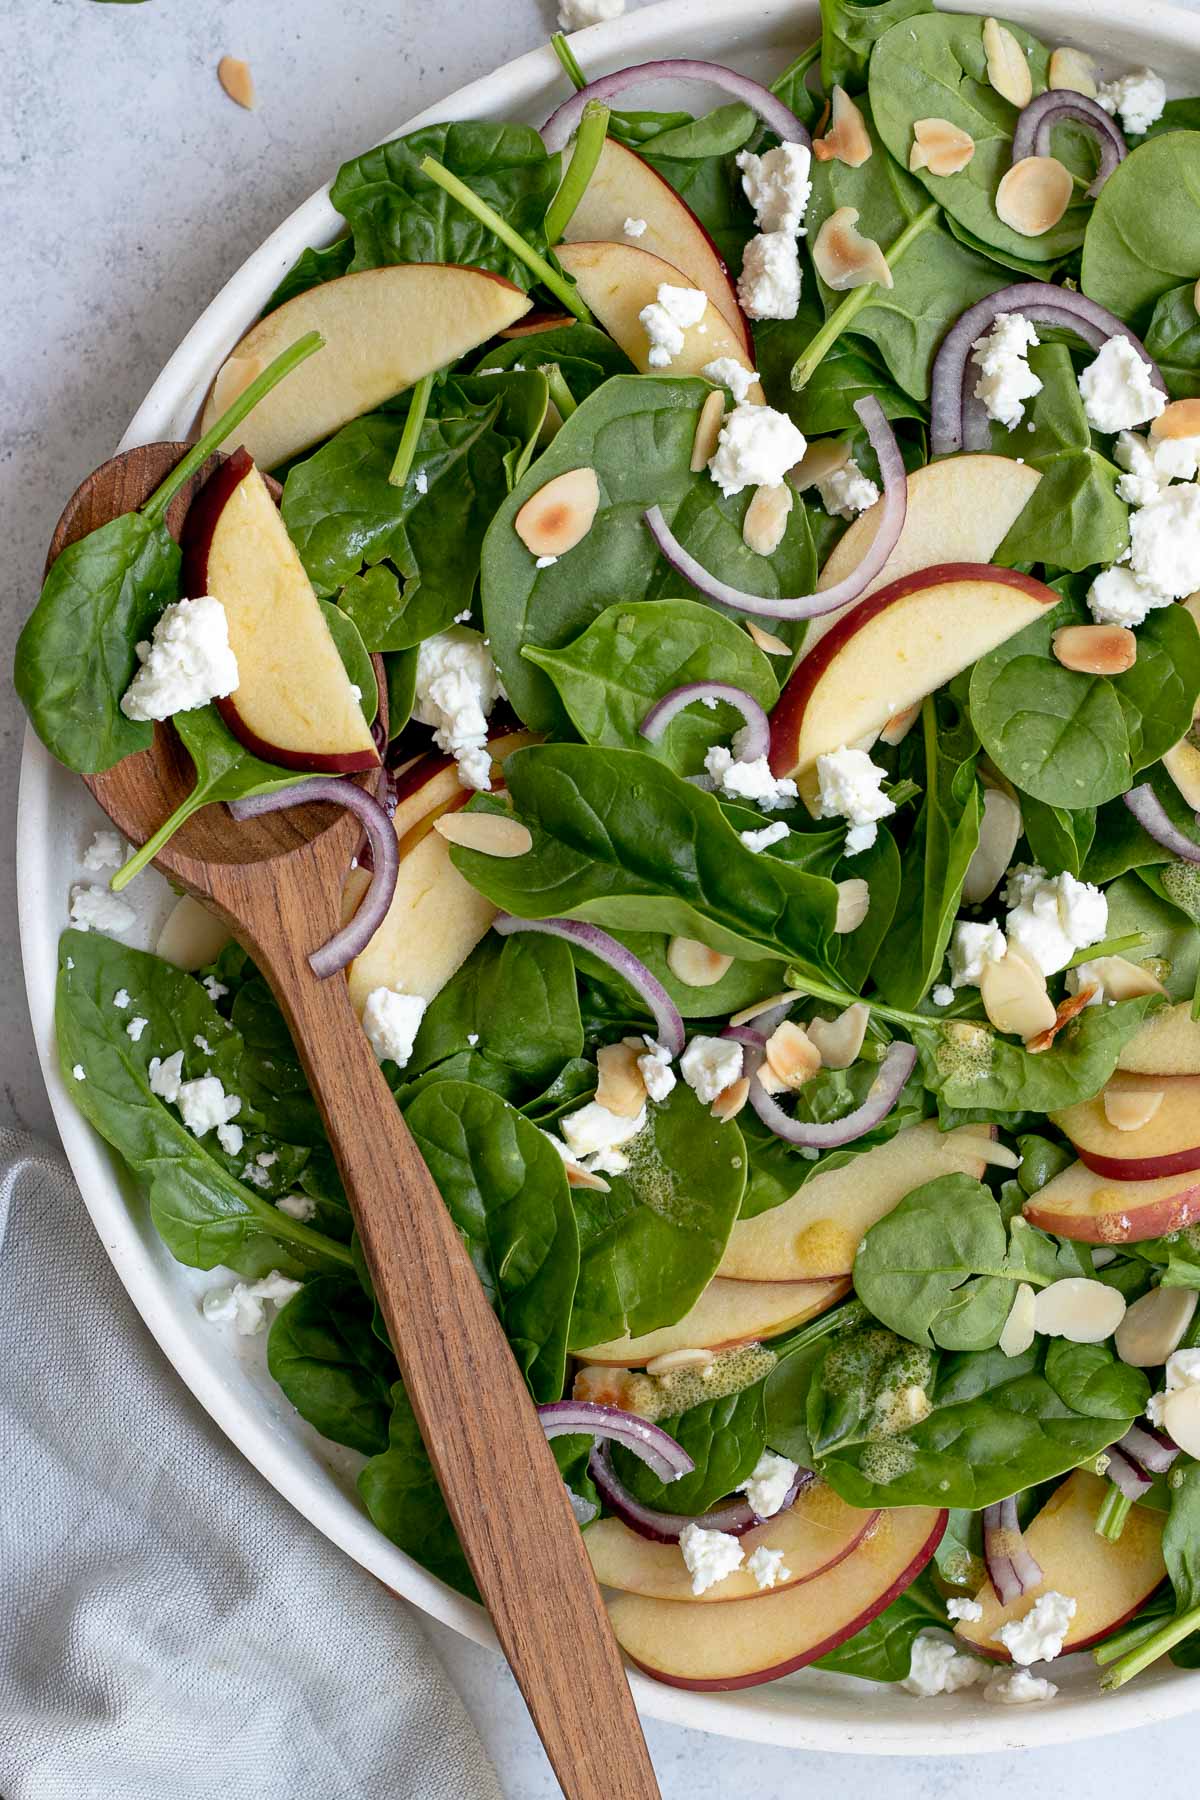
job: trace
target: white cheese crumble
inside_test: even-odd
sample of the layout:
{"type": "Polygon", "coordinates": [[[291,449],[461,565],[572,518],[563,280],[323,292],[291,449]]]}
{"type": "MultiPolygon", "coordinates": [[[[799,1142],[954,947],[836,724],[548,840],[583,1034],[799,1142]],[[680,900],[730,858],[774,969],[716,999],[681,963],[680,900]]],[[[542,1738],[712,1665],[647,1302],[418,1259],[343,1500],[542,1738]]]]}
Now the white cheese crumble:
{"type": "Polygon", "coordinates": [[[1146,1409],[1146,1415],[1155,1427],[1162,1428],[1165,1403],[1169,1395],[1182,1389],[1200,1385],[1200,1348],[1175,1350],[1167,1360],[1165,1367],[1165,1385],[1163,1390],[1151,1397],[1146,1409]]]}
{"type": "Polygon", "coordinates": [[[863,474],[856,461],[852,457],[844,465],[817,479],[816,486],[822,504],[827,514],[849,520],[875,503],[879,497],[879,490],[876,484],[863,474]]]}
{"type": "Polygon", "coordinates": [[[735,359],[728,356],[717,358],[705,365],[701,372],[704,377],[713,383],[729,388],[736,406],[740,406],[745,402],[751,388],[758,378],[756,371],[747,368],[735,359]]]}
{"type": "Polygon", "coordinates": [[[556,565],[559,559],[556,555],[550,554],[536,558],[535,563],[535,568],[541,570],[556,565]]]}
{"type": "Polygon", "coordinates": [[[106,869],[115,869],[120,867],[126,858],[121,837],[113,830],[100,829],[94,834],[82,857],[83,868],[89,872],[100,872],[106,869]]]}
{"type": "Polygon", "coordinates": [[[427,1003],[420,996],[407,995],[385,985],[373,990],[367,998],[362,1017],[362,1024],[375,1055],[380,1062],[393,1061],[402,1070],[408,1062],[427,1003]]]}
{"type": "Polygon", "coordinates": [[[819,798],[817,818],[841,816],[850,824],[845,843],[845,854],[853,855],[874,845],[877,835],[877,822],[895,812],[894,804],[881,789],[888,776],[886,770],[872,763],[867,752],[842,746],[817,758],[819,798]]]}
{"type": "Polygon", "coordinates": [[[1078,377],[1078,386],[1089,425],[1101,433],[1115,433],[1154,420],[1166,406],[1166,397],[1151,381],[1149,367],[1126,336],[1115,335],[1107,340],[1095,358],[1078,377]]]}
{"type": "Polygon", "coordinates": [[[86,1072],[81,1063],[76,1063],[72,1069],[72,1073],[73,1079],[77,1082],[82,1082],[86,1081],[86,1072]]]}
{"type": "MultiPolygon", "coordinates": [[[[953,928],[948,951],[950,970],[950,999],[954,989],[979,983],[985,964],[1002,959],[1008,949],[1005,937],[995,919],[985,923],[957,920],[953,928]]],[[[945,999],[938,1004],[949,1004],[945,999]]]]}
{"type": "Polygon", "coordinates": [[[737,283],[737,298],[744,312],[753,320],[775,319],[790,320],[795,318],[799,308],[802,276],[795,236],[786,232],[761,233],[750,240],[744,251],[742,267],[737,283]]]}
{"type": "Polygon", "coordinates": [[[433,727],[436,745],[456,758],[461,786],[490,791],[491,759],[487,749],[487,718],[503,690],[487,645],[480,632],[457,626],[425,640],[418,648],[413,717],[421,724],[433,727]]]}
{"type": "Polygon", "coordinates": [[[912,1648],[909,1674],[900,1684],[907,1692],[922,1699],[956,1691],[972,1686],[986,1674],[986,1667],[982,1661],[961,1652],[953,1641],[939,1634],[924,1632],[915,1639],[912,1648]]]}
{"type": "MultiPolygon", "coordinates": [[[[638,1135],[646,1127],[647,1115],[644,1105],[634,1118],[620,1117],[598,1102],[592,1101],[560,1121],[560,1131],[571,1155],[577,1160],[618,1148],[638,1135]]],[[[619,1169],[608,1172],[624,1172],[619,1169]]]]}
{"type": "Polygon", "coordinates": [[[646,220],[635,217],[626,217],[622,229],[625,236],[636,239],[641,237],[645,234],[647,227],[646,220]]]}
{"type": "Polygon", "coordinates": [[[744,1558],[744,1549],[736,1537],[719,1531],[704,1529],[693,1522],[684,1527],[678,1541],[684,1562],[692,1578],[692,1593],[698,1597],[740,1567],[744,1558]]]}
{"type": "Polygon", "coordinates": [[[1023,1617],[1004,1623],[994,1635],[996,1640],[1004,1645],[1015,1663],[1023,1665],[1054,1659],[1061,1653],[1066,1635],[1078,1607],[1075,1599],[1052,1590],[1041,1594],[1023,1617]]]}
{"type": "Polygon", "coordinates": [[[1088,606],[1096,623],[1117,625],[1132,628],[1141,624],[1150,611],[1172,603],[1172,597],[1159,591],[1140,579],[1127,567],[1115,566],[1099,574],[1091,585],[1086,596],[1088,606]]]}
{"type": "Polygon", "coordinates": [[[811,192],[811,153],[807,146],[794,141],[786,141],[761,156],[745,150],[737,153],[736,164],[742,176],[743,192],[754,210],[759,231],[764,234],[787,234],[793,238],[801,231],[811,192]]]}
{"type": "Polygon", "coordinates": [[[241,1170],[241,1179],[263,1191],[270,1186],[270,1179],[265,1170],[258,1167],[253,1163],[246,1163],[241,1170]]]}
{"type": "Polygon", "coordinates": [[[235,1155],[240,1147],[240,1127],[222,1137],[222,1128],[228,1126],[241,1109],[241,1099],[235,1095],[227,1095],[221,1081],[212,1074],[190,1080],[183,1080],[183,1053],[180,1049],[167,1058],[152,1057],[148,1065],[148,1081],[151,1092],[177,1108],[186,1128],[199,1138],[215,1128],[223,1146],[235,1155]],[[238,1141],[235,1149],[230,1146],[235,1137],[238,1141]]]}
{"type": "Polygon", "coordinates": [[[1066,871],[1050,879],[1038,865],[1019,865],[1011,868],[1001,897],[1010,909],[1004,922],[1007,939],[1047,977],[1062,970],[1076,952],[1102,940],[1107,932],[1108,902],[1096,885],[1080,881],[1066,871]]]}
{"type": "Polygon", "coordinates": [[[754,853],[760,853],[789,836],[789,827],[782,821],[776,821],[759,830],[747,830],[739,833],[742,843],[754,853]]]}
{"type": "Polygon", "coordinates": [[[1045,1701],[1054,1698],[1058,1691],[1055,1684],[1046,1679],[1034,1676],[1026,1668],[1018,1668],[1008,1673],[994,1676],[987,1684],[983,1691],[984,1700],[995,1704],[1014,1705],[1045,1701]]]}
{"type": "Polygon", "coordinates": [[[746,1562],[746,1568],[752,1574],[759,1590],[767,1590],[790,1580],[791,1572],[784,1562],[785,1551],[771,1549],[764,1545],[755,1549],[746,1562]]]}
{"type": "Polygon", "coordinates": [[[1041,391],[1042,383],[1032,371],[1027,360],[1029,350],[1038,346],[1039,340],[1032,323],[1018,312],[998,314],[990,331],[973,343],[971,361],[981,371],[973,395],[983,403],[989,419],[1004,425],[1011,431],[1023,418],[1025,401],[1041,391]]]}
{"type": "Polygon", "coordinates": [[[228,995],[230,989],[211,975],[202,978],[202,984],[214,1004],[220,999],[228,995]]]}
{"type": "Polygon", "coordinates": [[[126,988],[122,987],[117,990],[113,997],[112,1005],[118,1010],[127,1010],[131,1003],[131,998],[126,988]]]}
{"type": "Polygon", "coordinates": [[[1179,600],[1192,593],[1200,582],[1200,486],[1191,483],[1174,485],[1131,515],[1128,560],[1133,573],[1155,593],[1179,600]]]}
{"type": "Polygon", "coordinates": [[[656,1103],[664,1102],[676,1086],[676,1077],[671,1067],[672,1057],[668,1048],[644,1033],[643,1041],[647,1047],[646,1052],[638,1057],[637,1066],[645,1085],[648,1097],[656,1103]]]}
{"type": "Polygon", "coordinates": [[[121,934],[129,930],[136,921],[136,914],[132,908],[107,888],[91,884],[77,884],[70,889],[69,915],[72,922],[81,932],[93,929],[103,932],[121,934]]]}
{"type": "Polygon", "coordinates": [[[201,1303],[204,1317],[212,1323],[234,1322],[238,1335],[251,1336],[261,1332],[265,1323],[265,1303],[284,1304],[300,1291],[301,1283],[287,1277],[277,1270],[271,1270],[269,1274],[251,1283],[241,1282],[208,1290],[201,1303]]]}
{"type": "Polygon", "coordinates": [[[764,755],[750,761],[741,760],[735,753],[739,734],[735,734],[733,751],[723,746],[713,746],[705,754],[705,770],[726,797],[751,801],[763,810],[769,812],[787,806],[799,797],[795,781],[789,778],[775,778],[770,769],[768,758],[764,755]]]}
{"type": "Polygon", "coordinates": [[[316,1201],[310,1196],[299,1193],[283,1196],[275,1201],[276,1209],[298,1222],[309,1223],[316,1214],[316,1201]]]}
{"type": "Polygon", "coordinates": [[[947,1602],[947,1613],[950,1618],[975,1623],[983,1617],[983,1604],[972,1598],[950,1598],[947,1602]]]}
{"type": "Polygon", "coordinates": [[[224,607],[218,599],[207,595],[168,604],[154,626],[152,641],[135,646],[141,666],[119,703],[125,716],[136,721],[164,720],[179,712],[191,710],[236,691],[239,679],[237,660],[229,644],[228,623],[224,607]]]}
{"type": "Polygon", "coordinates": [[[138,1043],[148,1023],[147,1017],[142,1016],[134,1016],[126,1026],[126,1032],[132,1041],[138,1043]]]}
{"type": "Polygon", "coordinates": [[[1096,96],[1097,102],[1111,117],[1120,112],[1123,129],[1131,135],[1143,135],[1162,115],[1166,101],[1165,83],[1152,69],[1144,67],[1100,86],[1096,96]]]}
{"type": "Polygon", "coordinates": [[[933,986],[931,997],[933,1004],[940,1007],[945,1007],[951,1004],[954,998],[954,991],[952,986],[943,983],[933,986]]]}
{"type": "Polygon", "coordinates": [[[742,401],[725,418],[715,452],[708,465],[713,478],[727,497],[742,492],[746,487],[777,486],[806,453],[807,441],[788,416],[769,407],[742,401]]]}
{"type": "Polygon", "coordinates": [[[651,368],[667,368],[684,347],[686,331],[700,323],[707,309],[708,297],[702,290],[663,283],[658,287],[656,300],[641,309],[639,319],[645,331],[650,345],[647,361],[651,368]]]}
{"type": "Polygon", "coordinates": [[[784,1456],[765,1449],[747,1481],[740,1484],[739,1491],[744,1492],[752,1509],[762,1519],[771,1518],[782,1509],[798,1471],[798,1464],[784,1456]]]}
{"type": "Polygon", "coordinates": [[[743,1069],[743,1048],[735,1041],[698,1034],[689,1043],[680,1061],[680,1070],[685,1081],[703,1105],[710,1105],[729,1086],[741,1077],[743,1069]]]}

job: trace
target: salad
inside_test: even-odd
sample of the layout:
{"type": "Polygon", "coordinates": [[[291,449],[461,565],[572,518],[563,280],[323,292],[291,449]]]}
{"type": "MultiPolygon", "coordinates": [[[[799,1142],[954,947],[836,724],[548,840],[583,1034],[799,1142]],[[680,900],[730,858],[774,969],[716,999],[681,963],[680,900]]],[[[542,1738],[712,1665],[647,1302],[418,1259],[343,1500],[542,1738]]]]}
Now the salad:
{"type": "Polygon", "coordinates": [[[563,102],[541,128],[487,121],[433,125],[348,161],[331,188],[345,232],[305,251],[216,376],[196,445],[146,504],[72,544],[55,562],[17,648],[16,685],[44,744],[70,769],[94,775],[176,732],[195,767],[194,789],[145,847],[98,832],[70,897],[56,1003],[60,1064],[79,1109],[123,1158],[170,1253],[214,1277],[201,1306],[218,1327],[265,1336],[270,1373],[317,1432],[362,1454],[359,1493],[377,1527],[445,1582],[475,1592],[383,1329],[335,1163],[279,1009],[251,959],[193,899],[180,899],[151,953],[132,948],[140,870],[201,805],[228,804],[236,820],[316,801],[353,807],[365,826],[337,936],[310,960],[349,992],[540,1409],[627,1657],[668,1684],[745,1687],[811,1664],[935,1696],[974,1684],[1000,1704],[1051,1699],[1053,1658],[1089,1648],[1109,1689],[1159,1660],[1200,1664],[1200,1191],[1200,103],[995,18],[939,13],[923,0],[822,0],[822,35],[766,88],[716,64],[678,59],[589,80],[562,36],[563,102]],[[646,111],[664,77],[714,111],[646,111]],[[167,510],[203,471],[176,543],[167,510]]]}

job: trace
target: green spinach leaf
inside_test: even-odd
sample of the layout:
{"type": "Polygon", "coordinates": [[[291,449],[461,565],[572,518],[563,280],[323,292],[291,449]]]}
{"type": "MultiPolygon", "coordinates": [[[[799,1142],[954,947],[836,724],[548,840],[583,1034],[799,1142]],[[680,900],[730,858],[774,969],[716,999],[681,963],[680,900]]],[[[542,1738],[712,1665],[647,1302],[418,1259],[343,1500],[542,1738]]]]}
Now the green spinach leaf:
{"type": "Polygon", "coordinates": [[[696,1465],[692,1473],[670,1484],[659,1481],[640,1460],[617,1448],[613,1456],[619,1476],[642,1503],[664,1512],[696,1514],[707,1510],[749,1478],[765,1447],[764,1383],[760,1381],[736,1393],[698,1405],[681,1414],[661,1421],[662,1427],[688,1451],[696,1465]]]}
{"type": "Polygon", "coordinates": [[[268,1367],[271,1375],[303,1418],[325,1437],[371,1456],[387,1450],[392,1386],[398,1376],[394,1359],[372,1330],[372,1304],[357,1285],[320,1276],[310,1281],[275,1316],[268,1339],[268,1367]]]}
{"type": "Polygon", "coordinates": [[[1148,352],[1158,365],[1172,399],[1200,396],[1200,316],[1195,307],[1194,282],[1186,282],[1167,291],[1158,298],[1144,340],[1148,352]]]}
{"type": "Polygon", "coordinates": [[[1082,292],[1122,317],[1137,332],[1146,327],[1160,298],[1183,282],[1193,282],[1200,258],[1200,130],[1179,130],[1152,137],[1131,151],[1105,184],[1093,207],[1084,242],[1081,275],[1082,292]]]}
{"type": "Polygon", "coordinates": [[[478,1601],[479,1594],[454,1528],[403,1385],[398,1381],[393,1389],[387,1449],[369,1461],[358,1477],[358,1490],[374,1525],[423,1567],[467,1597],[478,1601]]]}
{"type": "Polygon", "coordinates": [[[865,85],[868,66],[874,46],[893,26],[932,10],[931,0],[821,0],[821,81],[827,94],[836,83],[856,93],[865,85]]]}
{"type": "Polygon", "coordinates": [[[1079,1344],[1063,1339],[1050,1339],[1046,1349],[1044,1371],[1046,1380],[1062,1401],[1076,1412],[1090,1417],[1106,1419],[1128,1415],[1135,1418],[1143,1412],[1150,1395],[1150,1384],[1144,1372],[1119,1360],[1108,1343],[1079,1344]]]}
{"type": "Polygon", "coordinates": [[[347,273],[354,255],[354,239],[348,234],[338,238],[334,243],[324,248],[306,248],[270,296],[263,309],[264,317],[300,294],[347,273]]]}
{"type": "Polygon", "coordinates": [[[471,1049],[506,1066],[537,1092],[553,1082],[567,1063],[583,1054],[583,1036],[571,948],[563,941],[530,934],[503,939],[490,932],[430,1004],[421,1023],[405,1073],[408,1080],[450,1056],[471,1049]]]}
{"type": "Polygon", "coordinates": [[[829,1654],[819,1659],[814,1666],[832,1672],[880,1682],[903,1681],[910,1673],[913,1643],[922,1632],[934,1626],[950,1629],[945,1604],[927,1573],[923,1574],[877,1617],[829,1654]]]}

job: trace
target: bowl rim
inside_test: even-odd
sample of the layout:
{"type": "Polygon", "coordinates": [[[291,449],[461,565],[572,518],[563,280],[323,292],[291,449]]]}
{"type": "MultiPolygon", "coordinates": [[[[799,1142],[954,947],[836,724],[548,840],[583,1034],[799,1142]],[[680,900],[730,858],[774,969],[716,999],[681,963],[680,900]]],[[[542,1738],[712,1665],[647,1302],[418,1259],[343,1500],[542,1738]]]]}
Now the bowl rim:
{"type": "MultiPolygon", "coordinates": [[[[128,1203],[114,1156],[74,1107],[54,1056],[53,1010],[62,896],[45,850],[53,824],[79,788],[26,727],[22,754],[17,821],[18,922],[28,1001],[41,1067],[62,1144],[96,1229],[127,1292],[165,1356],[223,1432],[301,1514],[385,1585],[461,1635],[494,1649],[495,1638],[483,1609],[448,1588],[383,1537],[341,1489],[322,1479],[316,1456],[300,1454],[264,1411],[238,1390],[216,1338],[206,1345],[170,1290],[128,1203]]],[[[1114,1694],[1064,1690],[1049,1709],[958,1705],[931,1714],[908,1696],[873,1688],[880,1706],[873,1717],[860,1683],[827,1675],[811,1688],[775,1683],[730,1693],[705,1694],[669,1687],[629,1669],[632,1689],[642,1715],[714,1734],[802,1749],[881,1755],[948,1755],[1044,1746],[1159,1722],[1190,1711],[1200,1698],[1186,1672],[1175,1670],[1114,1694]]],[[[302,248],[329,241],[342,224],[323,186],[286,218],[240,266],[200,315],[154,381],[117,448],[187,435],[216,369],[302,248]]],[[[781,32],[815,30],[817,0],[762,0],[751,10],[743,0],[661,0],[625,17],[572,34],[584,63],[598,71],[692,47],[706,33],[730,60],[762,48],[781,32]]],[[[1200,84],[1200,18],[1162,0],[1142,0],[1132,24],[1123,0],[1014,0],[1003,14],[1097,48],[1099,33],[1114,56],[1192,57],[1200,84]]],[[[393,136],[439,120],[497,113],[541,118],[560,97],[561,69],[548,43],[469,84],[399,126],[393,136]]],[[[973,0],[942,0],[939,11],[975,12],[973,0]]]]}

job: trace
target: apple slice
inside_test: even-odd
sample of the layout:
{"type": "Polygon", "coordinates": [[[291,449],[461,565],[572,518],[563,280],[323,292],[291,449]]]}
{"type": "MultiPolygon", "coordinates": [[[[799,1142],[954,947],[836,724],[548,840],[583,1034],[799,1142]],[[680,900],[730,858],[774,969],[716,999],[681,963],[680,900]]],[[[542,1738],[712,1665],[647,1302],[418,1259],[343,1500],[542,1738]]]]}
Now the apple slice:
{"type": "MultiPolygon", "coordinates": [[[[768,1591],[775,1593],[823,1574],[855,1550],[879,1519],[879,1512],[851,1507],[822,1482],[816,1481],[803,1490],[793,1505],[740,1538],[747,1562],[758,1547],[783,1552],[787,1578],[768,1591]]],[[[692,1591],[691,1578],[677,1544],[655,1542],[630,1529],[615,1517],[597,1521],[583,1535],[598,1580],[605,1586],[651,1598],[701,1604],[754,1598],[762,1591],[745,1565],[697,1597],[692,1591]]]]}
{"type": "Polygon", "coordinates": [[[184,971],[193,972],[212,964],[233,937],[227,924],[197,899],[185,894],[176,901],[161,928],[155,946],[155,954],[162,960],[184,971]]]}
{"type": "Polygon", "coordinates": [[[827,1310],[845,1295],[850,1285],[847,1280],[747,1283],[715,1279],[711,1280],[689,1312],[676,1324],[636,1337],[627,1337],[573,1352],[583,1363],[640,1367],[656,1357],[682,1348],[724,1349],[777,1336],[827,1310]]]}
{"type": "Polygon", "coordinates": [[[796,777],[806,798],[816,796],[816,757],[844,745],[873,739],[894,715],[933,692],[1060,601],[1052,589],[1028,576],[989,565],[943,564],[906,575],[855,604],[803,659],[791,676],[771,716],[770,766],[776,777],[796,777]]]}
{"type": "MultiPolygon", "coordinates": [[[[708,294],[709,299],[741,342],[743,354],[753,368],[753,343],[724,262],[706,229],[673,188],[638,155],[609,137],[583,196],[564,233],[564,241],[625,241],[624,221],[631,217],[642,220],[646,228],[638,237],[636,247],[662,258],[708,294]]],[[[575,143],[564,151],[564,177],[575,143]]]]}
{"type": "Polygon", "coordinates": [[[255,407],[239,429],[238,440],[264,469],[273,468],[482,344],[526,314],[532,305],[527,295],[503,277],[476,268],[413,262],[338,277],[294,297],[251,328],[218,372],[201,417],[202,433],[281,351],[312,329],[325,338],[325,347],[295,370],[255,407]]]}
{"type": "Polygon", "coordinates": [[[450,859],[450,844],[430,829],[402,859],[391,904],[375,935],[347,970],[351,1000],[360,1015],[371,992],[382,986],[431,1001],[488,931],[497,910],[460,875],[450,859]]]}
{"type": "MultiPolygon", "coordinates": [[[[684,346],[664,372],[651,370],[648,358],[650,343],[639,315],[644,307],[656,301],[660,284],[686,288],[702,286],[674,265],[647,250],[628,244],[603,241],[582,241],[558,246],[557,254],[562,267],[575,281],[583,301],[641,373],[663,372],[677,376],[698,376],[709,362],[726,356],[753,372],[754,364],[743,339],[713,303],[698,324],[684,332],[684,346]]],[[[762,404],[765,396],[756,380],[747,393],[751,403],[762,404]]]]}
{"type": "MultiPolygon", "coordinates": [[[[907,511],[901,535],[883,567],[859,600],[914,571],[952,562],[988,564],[1040,481],[1039,472],[1010,458],[986,453],[965,453],[911,471],[907,479],[907,511]]],[[[817,589],[828,589],[853,572],[874,540],[882,513],[882,499],[857,517],[838,541],[821,571],[817,589]]],[[[817,643],[858,601],[809,621],[802,654],[807,655],[817,643]]]]}
{"type": "Polygon", "coordinates": [[[1025,1616],[1042,1593],[1057,1592],[1076,1598],[1076,1610],[1063,1643],[1062,1655],[1084,1650],[1111,1633],[1137,1611],[1166,1574],[1161,1543],[1166,1514],[1135,1504],[1127,1516],[1120,1538],[1113,1542],[1096,1532],[1096,1516],[1110,1485],[1088,1471],[1076,1470],[1057,1488],[1023,1534],[1026,1547],[1043,1571],[1044,1580],[1005,1606],[1000,1603],[989,1580],[974,1596],[984,1610],[980,1620],[958,1622],[956,1632],[978,1655],[1002,1661],[1012,1660],[1006,1648],[995,1640],[997,1631],[1005,1624],[1025,1616]]]}
{"type": "Polygon", "coordinates": [[[668,1685],[703,1691],[733,1690],[773,1681],[826,1655],[881,1613],[929,1562],[946,1529],[947,1512],[925,1507],[888,1510],[879,1514],[875,1526],[849,1555],[823,1574],[780,1591],[765,1590],[751,1599],[729,1601],[717,1615],[702,1607],[624,1593],[609,1601],[610,1620],[621,1649],[643,1671],[668,1685]]]}
{"type": "Polygon", "coordinates": [[[964,1171],[979,1178],[985,1169],[976,1144],[987,1128],[976,1128],[974,1149],[967,1133],[941,1134],[933,1120],[906,1130],[834,1171],[814,1176],[782,1205],[734,1225],[717,1275],[743,1283],[773,1283],[849,1277],[858,1247],[866,1231],[918,1186],[941,1175],[964,1171]]]}
{"type": "Polygon", "coordinates": [[[1119,1180],[1151,1180],[1200,1168],[1200,1075],[1164,1075],[1116,1074],[1101,1094],[1049,1116],[1074,1146],[1082,1162],[1098,1174],[1119,1180]],[[1148,1121],[1136,1129],[1120,1130],[1110,1122],[1105,1105],[1105,1095],[1139,1097],[1160,1094],[1162,1099],[1148,1121]]]}
{"type": "Polygon", "coordinates": [[[1157,1010],[1121,1050],[1117,1066],[1119,1071],[1142,1074],[1200,1075],[1200,1023],[1191,1018],[1191,1002],[1183,1002],[1157,1010]]]}
{"type": "Polygon", "coordinates": [[[1096,1173],[1079,1160],[1061,1172],[1024,1203],[1024,1216],[1039,1228],[1075,1241],[1108,1245],[1139,1242],[1180,1230],[1200,1218],[1200,1171],[1194,1170],[1147,1180],[1118,1180],[1096,1173]]]}
{"type": "Polygon", "coordinates": [[[234,736],[257,756],[287,768],[347,773],[376,768],[380,759],[369,728],[313,589],[264,479],[245,449],[238,449],[215,471],[187,512],[182,539],[184,594],[215,596],[224,607],[239,674],[238,688],[215,703],[234,736]]]}

